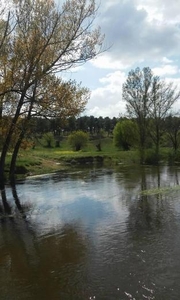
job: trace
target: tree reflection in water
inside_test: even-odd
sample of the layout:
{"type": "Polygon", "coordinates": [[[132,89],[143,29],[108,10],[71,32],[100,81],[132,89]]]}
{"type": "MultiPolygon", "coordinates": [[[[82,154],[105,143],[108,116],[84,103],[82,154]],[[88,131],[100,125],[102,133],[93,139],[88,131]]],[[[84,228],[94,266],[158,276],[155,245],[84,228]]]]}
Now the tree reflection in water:
{"type": "Polygon", "coordinates": [[[1,190],[1,195],[3,207],[2,205],[0,210],[2,213],[2,215],[11,215],[11,208],[7,200],[6,194],[6,190],[4,189],[1,190]]]}
{"type": "Polygon", "coordinates": [[[7,199],[4,190],[2,196],[0,234],[0,299],[34,299],[42,299],[85,300],[96,295],[96,299],[102,300],[117,299],[125,299],[128,294],[137,299],[143,299],[143,295],[163,300],[176,299],[179,294],[179,253],[180,241],[178,233],[180,229],[179,221],[180,211],[178,190],[176,195],[160,193],[164,186],[177,185],[179,170],[176,175],[173,168],[157,168],[143,167],[138,169],[124,166],[111,176],[105,172],[96,173],[96,177],[82,173],[58,179],[58,176],[40,179],[29,179],[24,186],[24,191],[21,185],[7,190],[7,199]],[[157,191],[152,194],[145,192],[153,189],[157,191]],[[17,191],[21,195],[19,200],[17,191]]]}
{"type": "Polygon", "coordinates": [[[0,223],[0,279],[1,283],[0,290],[1,299],[17,299],[17,294],[20,299],[31,299],[35,300],[44,299],[82,299],[87,296],[83,290],[82,282],[86,279],[86,271],[82,262],[85,259],[87,250],[87,241],[85,235],[81,232],[77,223],[71,224],[67,224],[49,233],[41,238],[36,237],[36,229],[32,226],[30,221],[26,219],[26,211],[28,211],[28,206],[22,206],[18,197],[15,185],[12,185],[12,193],[16,205],[17,211],[13,211],[8,203],[5,190],[1,190],[2,204],[0,207],[1,216],[0,223]]]}
{"type": "Polygon", "coordinates": [[[170,219],[173,220],[173,214],[170,214],[171,210],[169,207],[168,201],[169,195],[163,194],[160,189],[164,187],[163,186],[160,169],[157,167],[150,176],[144,168],[141,169],[141,181],[139,193],[136,196],[135,201],[132,201],[129,207],[129,227],[133,228],[133,232],[142,233],[143,230],[156,230],[161,228],[165,225],[166,221],[170,219]],[[148,189],[152,190],[153,187],[156,191],[156,193],[148,193],[148,189]]]}

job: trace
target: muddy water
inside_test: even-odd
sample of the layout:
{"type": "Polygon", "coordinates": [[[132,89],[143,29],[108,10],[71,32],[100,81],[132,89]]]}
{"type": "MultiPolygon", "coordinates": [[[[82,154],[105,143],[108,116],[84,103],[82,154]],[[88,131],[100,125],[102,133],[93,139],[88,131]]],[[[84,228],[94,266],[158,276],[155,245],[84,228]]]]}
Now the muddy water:
{"type": "Polygon", "coordinates": [[[33,177],[17,184],[16,189],[7,186],[5,191],[1,192],[0,219],[0,300],[23,300],[30,299],[39,300],[53,299],[74,300],[95,299],[99,300],[134,299],[155,299],[162,300],[179,299],[180,291],[180,191],[179,187],[180,169],[167,167],[155,168],[146,167],[140,168],[134,168],[120,166],[117,170],[98,169],[78,170],[74,169],[69,173],[63,174],[45,175],[41,177],[33,177]]]}

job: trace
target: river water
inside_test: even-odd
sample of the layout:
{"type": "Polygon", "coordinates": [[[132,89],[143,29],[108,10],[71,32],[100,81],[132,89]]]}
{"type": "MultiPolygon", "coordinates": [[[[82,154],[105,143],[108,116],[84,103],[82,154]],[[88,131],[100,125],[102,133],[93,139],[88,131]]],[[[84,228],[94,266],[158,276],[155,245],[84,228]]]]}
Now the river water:
{"type": "Polygon", "coordinates": [[[44,300],[48,299],[77,300],[93,299],[100,300],[152,299],[165,300],[178,300],[180,296],[180,191],[179,187],[180,173],[180,167],[127,167],[122,165],[115,169],[73,169],[68,173],[63,173],[33,177],[17,184],[15,189],[7,186],[5,191],[1,191],[0,220],[0,299],[15,300],[44,300]]]}

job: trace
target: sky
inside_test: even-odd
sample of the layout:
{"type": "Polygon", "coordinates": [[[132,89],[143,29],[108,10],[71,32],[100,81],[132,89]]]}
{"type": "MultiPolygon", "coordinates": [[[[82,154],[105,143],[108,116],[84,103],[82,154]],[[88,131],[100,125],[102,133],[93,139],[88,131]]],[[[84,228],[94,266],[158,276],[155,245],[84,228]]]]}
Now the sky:
{"type": "MultiPolygon", "coordinates": [[[[91,92],[91,96],[86,107],[84,114],[89,115],[107,117],[118,117],[126,113],[125,103],[122,99],[122,85],[125,81],[130,70],[139,67],[150,67],[154,74],[168,81],[173,81],[175,85],[180,86],[180,0],[101,0],[96,22],[101,28],[102,33],[105,34],[104,47],[108,49],[96,58],[80,67],[71,71],[69,75],[71,79],[75,79],[79,82],[82,82],[82,86],[88,87],[91,92]]],[[[180,109],[180,99],[175,105],[174,110],[180,109]]]]}

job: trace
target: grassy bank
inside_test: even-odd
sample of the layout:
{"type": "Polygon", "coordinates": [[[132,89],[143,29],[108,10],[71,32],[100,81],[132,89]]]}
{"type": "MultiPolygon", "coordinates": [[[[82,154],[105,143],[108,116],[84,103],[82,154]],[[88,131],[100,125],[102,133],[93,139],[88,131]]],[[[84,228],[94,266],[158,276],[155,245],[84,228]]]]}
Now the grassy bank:
{"type": "MultiPolygon", "coordinates": [[[[134,164],[139,164],[139,156],[137,150],[126,151],[118,150],[113,144],[112,138],[108,137],[101,140],[101,147],[102,151],[98,151],[96,146],[99,141],[94,139],[90,140],[86,148],[82,150],[78,151],[73,151],[68,144],[66,138],[61,142],[60,147],[55,147],[49,148],[38,145],[33,149],[21,150],[19,153],[17,163],[17,174],[21,174],[21,176],[33,175],[42,174],[64,170],[69,168],[75,165],[91,165],[95,166],[100,164],[107,167],[111,167],[120,164],[127,164],[125,165],[134,164]]],[[[161,151],[162,162],[167,164],[169,157],[170,149],[166,149],[162,148],[161,151]]],[[[153,164],[153,154],[151,148],[150,152],[148,149],[146,154],[147,158],[147,164],[153,164]]],[[[11,157],[11,153],[9,153],[6,163],[6,171],[8,172],[11,157]]]]}
{"type": "MultiPolygon", "coordinates": [[[[97,141],[93,140],[90,141],[85,149],[76,152],[71,149],[70,148],[66,140],[61,143],[60,147],[56,148],[55,147],[49,148],[38,145],[33,149],[21,150],[19,153],[17,163],[17,173],[24,175],[32,174],[34,175],[47,173],[67,169],[73,165],[91,165],[102,164],[108,166],[116,165],[121,163],[130,164],[138,162],[138,155],[137,151],[121,151],[116,148],[113,144],[112,138],[104,138],[101,142],[102,151],[97,151],[96,145],[97,141]]],[[[6,162],[6,171],[8,171],[11,157],[11,153],[9,153],[6,162]]]]}

